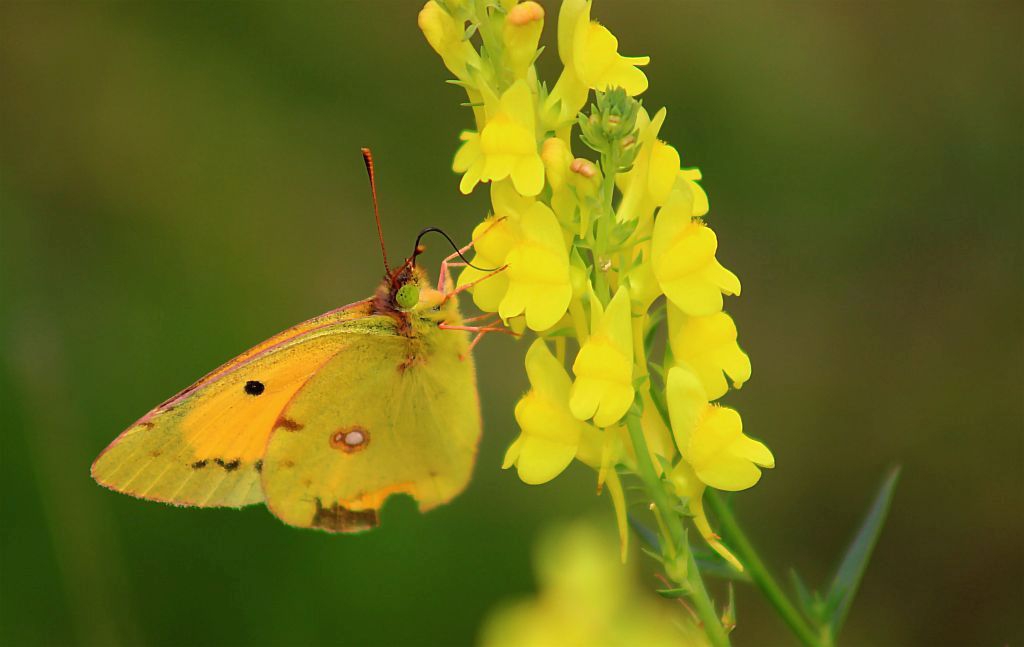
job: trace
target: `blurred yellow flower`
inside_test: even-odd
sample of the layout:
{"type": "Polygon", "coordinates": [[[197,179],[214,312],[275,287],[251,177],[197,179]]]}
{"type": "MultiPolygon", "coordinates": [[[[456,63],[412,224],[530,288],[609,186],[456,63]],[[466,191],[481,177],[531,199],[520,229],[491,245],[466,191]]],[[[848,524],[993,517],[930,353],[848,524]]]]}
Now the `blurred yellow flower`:
{"type": "Polygon", "coordinates": [[[522,80],[517,81],[497,99],[489,89],[484,89],[486,124],[480,133],[465,131],[460,137],[463,142],[455,157],[452,169],[463,174],[459,189],[465,194],[470,193],[478,182],[498,181],[510,176],[517,192],[525,196],[536,196],[544,186],[544,166],[539,155],[536,131],[534,98],[528,84],[522,80]]]}
{"type": "Polygon", "coordinates": [[[667,309],[669,342],[675,362],[690,369],[699,378],[709,400],[719,399],[729,389],[725,374],[731,378],[735,388],[740,388],[751,376],[751,365],[749,357],[739,348],[735,323],[729,315],[723,312],[702,316],[688,316],[669,302],[667,309]]]}
{"type": "Polygon", "coordinates": [[[691,194],[675,189],[655,218],[651,247],[651,258],[654,273],[662,290],[669,300],[684,313],[693,316],[709,315],[722,309],[722,294],[739,295],[741,288],[739,279],[719,263],[715,257],[717,238],[712,230],[702,222],[693,219],[693,203],[691,194]]]}
{"type": "Polygon", "coordinates": [[[667,401],[672,430],[683,459],[690,465],[701,482],[721,490],[736,491],[749,488],[759,480],[762,471],[757,467],[774,468],[774,456],[764,444],[745,435],[742,430],[742,422],[738,412],[732,409],[710,404],[698,377],[692,371],[679,367],[672,367],[668,373],[666,388],[667,401]]]}
{"type": "Polygon", "coordinates": [[[674,603],[655,597],[642,589],[629,569],[614,559],[611,539],[588,524],[579,522],[549,534],[540,545],[535,559],[539,591],[536,596],[501,608],[486,620],[479,643],[485,647],[703,647],[708,645],[706,637],[687,617],[681,617],[674,603]]]}
{"type": "Polygon", "coordinates": [[[566,468],[576,455],[581,435],[586,424],[574,418],[568,407],[570,379],[563,366],[551,353],[542,339],[533,341],[524,361],[532,389],[515,406],[515,417],[522,431],[506,452],[503,469],[515,465],[520,479],[527,484],[542,484],[556,477],[566,468]]]}
{"type": "Polygon", "coordinates": [[[591,334],[580,350],[573,365],[573,372],[576,378],[572,386],[569,403],[572,413],[580,420],[593,419],[594,424],[600,427],[607,427],[619,421],[628,410],[634,400],[633,373],[633,346],[629,289],[622,285],[609,303],[606,311],[602,312],[600,303],[596,297],[591,298],[591,334]]]}

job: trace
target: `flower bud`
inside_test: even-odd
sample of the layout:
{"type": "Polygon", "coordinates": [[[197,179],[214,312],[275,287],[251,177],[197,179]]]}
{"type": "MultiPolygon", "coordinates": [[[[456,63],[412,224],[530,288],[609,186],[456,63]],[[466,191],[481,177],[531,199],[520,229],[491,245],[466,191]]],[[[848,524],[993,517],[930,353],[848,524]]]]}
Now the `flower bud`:
{"type": "Polygon", "coordinates": [[[431,0],[425,4],[418,17],[418,25],[430,45],[441,57],[446,67],[454,74],[462,80],[468,79],[467,64],[479,65],[479,57],[470,42],[464,39],[464,20],[457,19],[434,0],[431,0]]]}
{"type": "Polygon", "coordinates": [[[534,1],[528,1],[516,5],[510,9],[505,19],[504,32],[506,67],[511,70],[515,79],[525,79],[537,53],[537,47],[544,23],[544,9],[534,1]]]}

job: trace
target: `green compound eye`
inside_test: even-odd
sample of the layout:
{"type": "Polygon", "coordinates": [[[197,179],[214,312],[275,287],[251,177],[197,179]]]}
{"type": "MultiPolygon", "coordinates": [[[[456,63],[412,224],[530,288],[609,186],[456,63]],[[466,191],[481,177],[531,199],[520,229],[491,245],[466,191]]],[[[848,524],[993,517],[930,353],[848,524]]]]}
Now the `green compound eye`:
{"type": "Polygon", "coordinates": [[[419,300],[419,287],[413,283],[406,283],[399,288],[395,295],[395,301],[398,307],[403,310],[409,310],[416,306],[419,300]]]}

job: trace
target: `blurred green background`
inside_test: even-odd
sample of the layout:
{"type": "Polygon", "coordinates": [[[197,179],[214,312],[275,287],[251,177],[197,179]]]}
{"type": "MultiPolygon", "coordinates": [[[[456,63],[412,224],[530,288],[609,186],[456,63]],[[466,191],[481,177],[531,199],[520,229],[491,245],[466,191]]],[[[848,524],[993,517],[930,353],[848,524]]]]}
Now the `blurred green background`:
{"type": "MultiPolygon", "coordinates": [[[[259,506],[240,511],[195,511],[142,502],[101,489],[89,479],[88,465],[102,448],[141,414],[222,361],[294,322],[370,294],[381,271],[359,146],[375,149],[386,237],[398,257],[427,224],[465,240],[486,209],[486,191],[462,198],[448,166],[469,113],[415,26],[420,3],[303,1],[243,3],[4,2],[0,7],[0,234],[3,382],[0,640],[3,644],[464,644],[472,641],[488,608],[532,589],[532,538],[552,522],[612,509],[594,494],[594,473],[577,467],[547,486],[530,488],[498,467],[516,430],[511,408],[526,386],[520,359],[526,347],[504,338],[486,340],[477,354],[486,431],[472,488],[452,504],[422,517],[405,500],[388,508],[380,531],[339,538],[285,527],[259,506]]],[[[722,261],[744,279],[743,297],[728,301],[754,365],[754,380],[729,400],[743,412],[746,428],[774,449],[779,466],[735,504],[778,573],[795,566],[813,583],[824,583],[888,464],[905,465],[890,519],[847,625],[848,645],[1024,643],[1022,333],[1022,44],[1024,14],[1019,3],[597,2],[593,13],[619,36],[623,53],[652,55],[645,105],[670,108],[662,135],[704,172],[722,261]]],[[[755,590],[740,586],[738,645],[792,644],[792,639],[755,590]]],[[[558,5],[547,1],[549,46],[558,5]]],[[[542,66],[555,69],[555,48],[548,47],[542,66]]]]}

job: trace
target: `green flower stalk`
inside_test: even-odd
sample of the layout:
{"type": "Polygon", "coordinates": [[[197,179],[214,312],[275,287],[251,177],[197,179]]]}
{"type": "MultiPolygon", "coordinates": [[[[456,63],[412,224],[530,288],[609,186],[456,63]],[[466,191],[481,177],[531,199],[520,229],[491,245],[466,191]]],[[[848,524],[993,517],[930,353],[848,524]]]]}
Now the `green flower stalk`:
{"type": "Polygon", "coordinates": [[[430,0],[420,13],[418,25],[469,98],[475,127],[462,133],[453,165],[463,194],[489,183],[492,211],[474,230],[475,266],[508,268],[493,276],[469,266],[458,276],[482,311],[497,313],[509,328],[536,334],[524,360],[531,388],[514,409],[521,433],[507,451],[504,467],[515,467],[524,483],[548,483],[576,459],[596,470],[598,492],[608,490],[618,519],[623,557],[629,540],[623,477],[639,476],[658,533],[657,556],[680,594],[689,598],[712,644],[728,644],[728,636],[705,589],[689,545],[684,522],[689,520],[712,549],[737,572],[744,568],[716,534],[703,509],[706,489],[736,491],[751,488],[775,461],[768,447],[744,434],[740,413],[715,401],[750,378],[750,360],[738,345],[736,325],[723,310],[723,295],[740,295],[740,280],[716,260],[718,238],[705,221],[709,206],[698,169],[682,169],[678,150],[658,138],[667,113],[664,107],[651,116],[637,98],[649,85],[641,68],[649,58],[621,56],[613,33],[592,20],[589,0],[564,0],[558,16],[558,54],[565,68],[550,91],[534,69],[546,14],[538,3],[509,0],[430,0]],[[573,151],[574,131],[589,151],[573,151]],[[653,356],[654,349],[665,346],[664,355],[653,356]]]}

